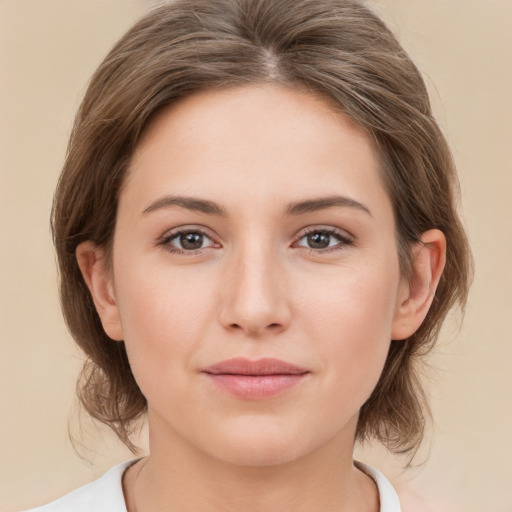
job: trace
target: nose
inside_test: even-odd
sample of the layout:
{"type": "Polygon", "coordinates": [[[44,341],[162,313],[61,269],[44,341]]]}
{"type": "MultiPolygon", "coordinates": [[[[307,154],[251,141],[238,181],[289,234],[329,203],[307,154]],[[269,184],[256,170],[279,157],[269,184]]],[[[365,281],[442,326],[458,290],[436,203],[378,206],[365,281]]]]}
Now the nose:
{"type": "Polygon", "coordinates": [[[234,332],[238,331],[252,337],[260,337],[271,334],[277,334],[287,329],[290,322],[290,310],[285,275],[277,255],[270,250],[262,250],[255,247],[245,247],[233,254],[226,266],[225,277],[221,289],[220,323],[227,329],[234,332]]]}

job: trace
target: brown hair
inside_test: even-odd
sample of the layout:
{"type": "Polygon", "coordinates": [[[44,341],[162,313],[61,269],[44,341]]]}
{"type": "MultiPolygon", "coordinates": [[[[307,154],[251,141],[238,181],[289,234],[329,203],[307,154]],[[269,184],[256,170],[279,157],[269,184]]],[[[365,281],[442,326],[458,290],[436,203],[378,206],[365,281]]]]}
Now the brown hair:
{"type": "Polygon", "coordinates": [[[467,296],[471,272],[471,256],[465,234],[456,210],[457,177],[448,145],[432,115],[427,91],[420,73],[385,24],[359,0],[176,0],[153,9],[122,37],[95,72],[75,120],[63,171],[59,181],[53,205],[52,225],[59,266],[62,308],[71,334],[88,357],[78,384],[79,401],[94,418],[110,426],[124,443],[135,451],[129,437],[136,420],[146,411],[147,404],[131,372],[123,342],[114,341],[105,334],[76,261],[75,250],[80,243],[89,239],[109,252],[115,227],[118,196],[133,153],[147,124],[160,109],[194,92],[219,87],[268,82],[282,84],[328,96],[341,110],[366,130],[375,141],[383,163],[383,174],[395,211],[398,250],[402,271],[406,276],[411,268],[410,244],[431,228],[441,229],[447,238],[447,263],[430,310],[419,330],[406,341],[392,341],[382,376],[369,400],[362,406],[357,431],[358,440],[375,438],[397,453],[416,449],[423,436],[425,419],[430,414],[426,397],[418,376],[418,365],[433,346],[448,310],[458,301],[463,309],[467,296]]]}

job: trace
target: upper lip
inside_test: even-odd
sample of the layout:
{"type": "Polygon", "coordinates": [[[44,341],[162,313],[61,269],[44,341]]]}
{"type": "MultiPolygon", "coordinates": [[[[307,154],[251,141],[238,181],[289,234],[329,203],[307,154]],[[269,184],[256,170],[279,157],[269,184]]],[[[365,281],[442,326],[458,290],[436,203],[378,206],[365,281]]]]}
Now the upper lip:
{"type": "Polygon", "coordinates": [[[275,358],[263,358],[256,360],[250,360],[242,357],[238,357],[219,362],[213,365],[207,367],[202,370],[203,372],[216,375],[225,374],[254,376],[277,375],[298,375],[308,373],[307,369],[286,362],[275,358]]]}

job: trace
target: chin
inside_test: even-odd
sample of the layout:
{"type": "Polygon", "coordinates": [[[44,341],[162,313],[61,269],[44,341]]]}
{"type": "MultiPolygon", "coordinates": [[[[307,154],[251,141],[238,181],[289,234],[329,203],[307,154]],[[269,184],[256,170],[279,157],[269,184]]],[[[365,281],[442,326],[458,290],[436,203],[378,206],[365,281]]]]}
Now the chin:
{"type": "Polygon", "coordinates": [[[216,454],[220,459],[227,463],[243,467],[247,467],[260,468],[284,465],[292,462],[298,459],[300,455],[298,451],[288,446],[284,442],[278,443],[269,443],[255,441],[248,443],[232,444],[220,453],[216,454]]]}
{"type": "Polygon", "coordinates": [[[305,439],[304,432],[299,429],[285,428],[281,425],[266,425],[262,422],[258,425],[252,425],[244,429],[239,426],[230,430],[209,446],[215,446],[213,456],[225,462],[246,467],[261,467],[276,466],[291,463],[315,449],[305,439]]]}

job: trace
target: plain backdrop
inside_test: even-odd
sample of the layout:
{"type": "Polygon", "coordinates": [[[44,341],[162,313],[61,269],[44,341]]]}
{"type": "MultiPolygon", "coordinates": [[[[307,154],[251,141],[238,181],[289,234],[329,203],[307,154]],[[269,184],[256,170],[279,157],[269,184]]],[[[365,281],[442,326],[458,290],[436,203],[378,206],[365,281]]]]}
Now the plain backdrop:
{"type": "MultiPolygon", "coordinates": [[[[72,120],[90,75],[116,39],[152,4],[148,1],[40,0],[0,0],[0,479],[0,510],[10,512],[44,503],[101,475],[108,467],[133,456],[109,433],[78,416],[74,400],[75,382],[82,360],[63,324],[58,303],[55,266],[48,221],[53,191],[63,160],[72,120]],[[69,440],[68,425],[75,439],[80,459],[69,440]]],[[[512,199],[512,2],[508,0],[377,0],[372,3],[391,25],[426,76],[437,116],[450,141],[459,168],[464,216],[475,255],[476,273],[463,327],[459,330],[456,316],[445,327],[427,375],[436,423],[412,469],[402,470],[405,461],[375,447],[357,448],[357,457],[377,466],[393,481],[402,497],[404,512],[512,512],[512,199]]]]}

